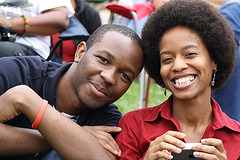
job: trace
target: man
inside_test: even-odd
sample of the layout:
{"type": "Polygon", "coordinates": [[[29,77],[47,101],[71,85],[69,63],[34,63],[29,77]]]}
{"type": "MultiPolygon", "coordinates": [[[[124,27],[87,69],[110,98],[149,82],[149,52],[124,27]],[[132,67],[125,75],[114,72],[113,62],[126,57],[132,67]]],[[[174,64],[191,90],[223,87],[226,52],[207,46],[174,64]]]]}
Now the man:
{"type": "MultiPolygon", "coordinates": [[[[46,151],[52,148],[56,150],[63,159],[108,159],[112,156],[103,147],[107,149],[114,144],[102,142],[102,136],[97,137],[102,145],[88,132],[81,126],[86,125],[93,125],[116,126],[121,116],[115,105],[111,104],[123,95],[140,72],[143,66],[143,56],[141,40],[137,34],[129,28],[118,25],[103,25],[96,30],[89,39],[86,44],[82,42],[77,49],[74,63],[61,66],[60,64],[44,61],[37,56],[33,57],[13,57],[9,58],[5,57],[0,59],[0,121],[6,123],[0,123],[0,156],[6,156],[2,159],[12,159],[24,159],[30,159],[35,156],[29,157],[29,154],[46,151]],[[43,99],[47,100],[49,104],[40,119],[37,115],[40,115],[39,109],[42,104],[43,99]],[[38,131],[31,129],[31,125],[36,119],[40,120],[38,128],[37,126],[38,131]],[[75,121],[80,125],[77,125],[61,114],[63,114],[75,121]],[[56,108],[50,107],[50,104],[56,108]],[[23,154],[24,157],[18,156],[23,154]]],[[[112,131],[120,131],[117,129],[111,128],[112,131]]],[[[114,154],[119,155],[117,148],[114,154]]]]}

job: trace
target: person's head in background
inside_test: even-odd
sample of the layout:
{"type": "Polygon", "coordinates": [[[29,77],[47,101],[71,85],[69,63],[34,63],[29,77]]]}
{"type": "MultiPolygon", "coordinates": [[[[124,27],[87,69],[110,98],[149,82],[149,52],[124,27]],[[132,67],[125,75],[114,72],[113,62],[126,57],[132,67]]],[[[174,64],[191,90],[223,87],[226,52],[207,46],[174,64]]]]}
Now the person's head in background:
{"type": "MultiPolygon", "coordinates": [[[[216,65],[217,71],[215,77],[215,84],[211,89],[219,88],[223,86],[230,76],[233,70],[235,64],[236,54],[236,44],[233,33],[230,26],[225,18],[214,8],[209,4],[203,1],[199,0],[190,1],[188,0],[172,0],[159,8],[150,16],[142,31],[142,39],[144,46],[145,56],[144,61],[146,70],[153,79],[162,87],[166,88],[166,85],[163,80],[160,74],[161,68],[162,63],[160,55],[161,51],[161,41],[164,36],[168,31],[180,26],[187,28],[200,39],[206,48],[210,58],[216,65]]],[[[174,47],[174,44],[171,45],[174,47]]]]}
{"type": "MultiPolygon", "coordinates": [[[[219,9],[222,4],[227,1],[229,0],[204,0],[207,2],[211,4],[216,8],[219,9]]],[[[165,3],[171,0],[152,0],[155,8],[157,8],[164,4],[165,3]]]]}
{"type": "Polygon", "coordinates": [[[153,4],[155,8],[156,9],[165,3],[171,0],[152,0],[153,4]]]}

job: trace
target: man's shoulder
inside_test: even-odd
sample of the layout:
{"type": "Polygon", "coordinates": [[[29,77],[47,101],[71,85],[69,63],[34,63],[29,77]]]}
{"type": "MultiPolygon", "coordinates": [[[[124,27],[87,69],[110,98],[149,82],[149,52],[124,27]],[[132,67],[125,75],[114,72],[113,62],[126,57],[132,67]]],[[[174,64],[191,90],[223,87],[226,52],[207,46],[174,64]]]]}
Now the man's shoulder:
{"type": "Polygon", "coordinates": [[[45,60],[38,56],[12,56],[10,57],[4,57],[0,58],[0,62],[2,62],[0,63],[2,66],[2,63],[13,64],[24,65],[26,65],[30,63],[40,63],[44,61],[45,60]]]}
{"type": "Polygon", "coordinates": [[[13,57],[4,57],[0,58],[0,68],[2,69],[4,68],[8,70],[12,70],[18,72],[16,71],[20,70],[23,72],[31,72],[36,73],[36,71],[46,70],[53,70],[61,67],[63,65],[56,63],[47,61],[44,59],[38,56],[15,56],[13,57]]]}
{"type": "Polygon", "coordinates": [[[97,109],[93,109],[83,112],[79,115],[78,124],[83,125],[100,125],[113,126],[117,126],[118,123],[122,116],[122,115],[118,108],[115,104],[110,104],[101,107],[97,109]]]}
{"type": "Polygon", "coordinates": [[[122,116],[122,114],[119,109],[118,106],[113,103],[111,104],[110,104],[103,106],[96,110],[94,110],[92,111],[98,114],[102,113],[100,114],[111,115],[117,115],[122,116]]]}

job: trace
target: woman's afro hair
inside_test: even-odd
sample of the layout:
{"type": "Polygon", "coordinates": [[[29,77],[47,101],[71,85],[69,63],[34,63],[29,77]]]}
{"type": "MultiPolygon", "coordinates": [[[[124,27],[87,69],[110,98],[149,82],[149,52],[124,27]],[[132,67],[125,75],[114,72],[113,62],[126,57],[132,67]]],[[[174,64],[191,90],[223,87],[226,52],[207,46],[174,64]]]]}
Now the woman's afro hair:
{"type": "Polygon", "coordinates": [[[145,62],[145,68],[147,72],[156,82],[156,83],[162,87],[166,87],[161,77],[160,72],[161,64],[160,66],[159,45],[162,37],[165,32],[170,29],[177,26],[184,26],[189,28],[194,31],[199,35],[206,46],[211,57],[217,65],[216,80],[215,85],[213,89],[222,87],[226,82],[230,76],[234,68],[236,59],[236,42],[234,38],[234,34],[230,26],[225,18],[211,5],[204,1],[200,0],[171,0],[163,5],[157,9],[152,13],[144,26],[142,30],[142,37],[143,47],[145,54],[144,60],[145,62]]]}

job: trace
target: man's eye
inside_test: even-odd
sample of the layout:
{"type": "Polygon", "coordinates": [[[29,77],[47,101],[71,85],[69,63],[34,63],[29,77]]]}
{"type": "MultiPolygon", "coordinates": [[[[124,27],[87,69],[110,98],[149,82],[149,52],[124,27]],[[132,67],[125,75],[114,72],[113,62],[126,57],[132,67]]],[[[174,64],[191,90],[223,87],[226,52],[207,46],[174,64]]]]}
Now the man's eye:
{"type": "Polygon", "coordinates": [[[121,76],[125,79],[130,80],[128,76],[124,73],[120,73],[121,76]]]}
{"type": "Polygon", "coordinates": [[[109,62],[104,58],[103,57],[99,57],[102,62],[107,63],[109,62]]]}

